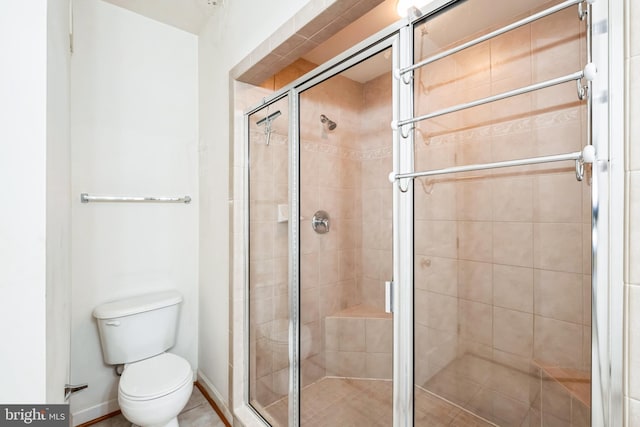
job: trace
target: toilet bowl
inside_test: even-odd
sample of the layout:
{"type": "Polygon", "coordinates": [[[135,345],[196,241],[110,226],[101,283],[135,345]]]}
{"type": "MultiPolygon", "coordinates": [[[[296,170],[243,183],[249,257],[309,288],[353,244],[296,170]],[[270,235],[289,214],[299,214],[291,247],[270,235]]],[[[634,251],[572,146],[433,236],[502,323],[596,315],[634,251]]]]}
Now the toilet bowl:
{"type": "Polygon", "coordinates": [[[177,416],[185,406],[191,395],[193,386],[191,368],[185,359],[170,353],[163,354],[126,365],[119,382],[118,402],[123,415],[134,424],[144,427],[178,427],[177,416]]]}

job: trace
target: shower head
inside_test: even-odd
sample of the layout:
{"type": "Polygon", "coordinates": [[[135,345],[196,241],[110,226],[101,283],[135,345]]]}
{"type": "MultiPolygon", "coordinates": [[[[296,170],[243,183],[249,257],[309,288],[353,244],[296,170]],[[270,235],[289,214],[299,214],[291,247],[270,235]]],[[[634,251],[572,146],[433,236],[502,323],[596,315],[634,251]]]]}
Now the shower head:
{"type": "Polygon", "coordinates": [[[334,130],[337,126],[337,124],[333,121],[323,114],[320,117],[320,119],[321,123],[325,125],[330,131],[334,130]]]}
{"type": "Polygon", "coordinates": [[[261,119],[256,122],[256,125],[260,126],[266,123],[269,124],[274,120],[281,115],[281,114],[280,110],[277,110],[277,111],[261,119]]]}

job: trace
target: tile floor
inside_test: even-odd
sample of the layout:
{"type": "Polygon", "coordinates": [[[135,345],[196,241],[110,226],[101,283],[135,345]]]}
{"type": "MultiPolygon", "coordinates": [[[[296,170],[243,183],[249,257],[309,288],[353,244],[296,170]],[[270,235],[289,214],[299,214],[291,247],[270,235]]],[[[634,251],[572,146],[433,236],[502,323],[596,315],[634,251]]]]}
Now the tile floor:
{"type": "MultiPolygon", "coordinates": [[[[335,426],[348,427],[377,426],[384,427],[392,425],[391,403],[392,399],[392,381],[326,377],[302,389],[301,406],[301,426],[335,426]]],[[[472,415],[420,388],[416,388],[415,425],[438,427],[450,426],[457,427],[490,427],[492,424],[472,415]]],[[[287,426],[287,399],[285,398],[267,407],[263,412],[272,426],[287,426]]]]}
{"type": "MultiPolygon", "coordinates": [[[[424,384],[415,388],[415,425],[429,427],[487,427],[491,426],[512,427],[538,427],[542,425],[551,425],[561,427],[586,427],[590,425],[589,409],[574,392],[561,381],[542,374],[535,368],[528,371],[519,370],[485,359],[470,355],[465,355],[454,361],[424,384]]],[[[387,380],[375,380],[334,377],[326,377],[302,389],[301,396],[301,426],[353,426],[392,426],[392,382],[387,380]]],[[[258,411],[265,416],[272,426],[287,426],[288,400],[284,398],[258,411]]],[[[589,378],[578,378],[584,382],[589,378]]]]}
{"type": "MultiPolygon", "coordinates": [[[[178,416],[178,420],[181,427],[224,427],[224,424],[197,387],[194,386],[192,394],[190,399],[183,410],[178,416]]],[[[91,427],[130,427],[131,423],[124,418],[121,413],[116,416],[95,424],[91,427]]]]}

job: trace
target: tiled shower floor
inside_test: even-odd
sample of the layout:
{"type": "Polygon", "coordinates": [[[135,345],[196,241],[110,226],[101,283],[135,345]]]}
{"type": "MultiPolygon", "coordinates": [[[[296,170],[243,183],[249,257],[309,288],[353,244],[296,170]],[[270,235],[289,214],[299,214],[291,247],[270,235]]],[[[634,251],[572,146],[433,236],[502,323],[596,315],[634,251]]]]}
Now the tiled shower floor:
{"type": "MultiPolygon", "coordinates": [[[[475,427],[501,426],[506,427],[531,427],[545,425],[573,427],[586,427],[590,425],[588,406],[583,404],[584,398],[568,391],[566,385],[543,375],[542,379],[535,369],[528,371],[514,369],[488,360],[469,355],[465,355],[454,361],[434,376],[425,384],[415,389],[415,426],[435,427],[445,426],[462,427],[466,426],[475,427]]],[[[301,426],[392,426],[392,382],[387,380],[376,380],[330,377],[326,377],[303,388],[301,395],[301,426]]],[[[288,398],[283,398],[260,411],[273,426],[287,426],[288,398]]]]}
{"type": "MultiPolygon", "coordinates": [[[[350,427],[375,426],[386,427],[393,424],[391,408],[392,396],[392,381],[326,377],[302,389],[301,402],[301,426],[337,426],[350,427]]],[[[478,418],[420,388],[416,388],[415,417],[415,424],[433,427],[449,426],[458,427],[488,427],[494,425],[478,418]]],[[[288,399],[284,398],[265,408],[262,412],[273,426],[287,426],[288,399]]]]}

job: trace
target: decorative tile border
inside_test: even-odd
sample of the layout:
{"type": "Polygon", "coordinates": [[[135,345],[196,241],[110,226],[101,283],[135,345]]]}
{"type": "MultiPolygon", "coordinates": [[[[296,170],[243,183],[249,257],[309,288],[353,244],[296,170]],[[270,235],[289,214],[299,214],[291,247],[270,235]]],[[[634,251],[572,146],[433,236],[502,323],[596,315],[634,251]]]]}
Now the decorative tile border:
{"type": "MultiPolygon", "coordinates": [[[[428,143],[416,144],[416,151],[426,151],[429,146],[449,144],[485,139],[497,136],[516,135],[576,121],[581,119],[582,105],[566,109],[544,113],[529,117],[448,133],[427,138],[428,143]]],[[[302,141],[302,149],[309,152],[327,154],[342,159],[362,161],[392,157],[392,147],[389,146],[366,150],[355,150],[334,145],[319,141],[302,141]]],[[[274,132],[271,137],[270,144],[283,145],[289,143],[286,135],[278,134],[274,132]]],[[[264,132],[251,131],[250,138],[264,144],[264,132]]]]}

